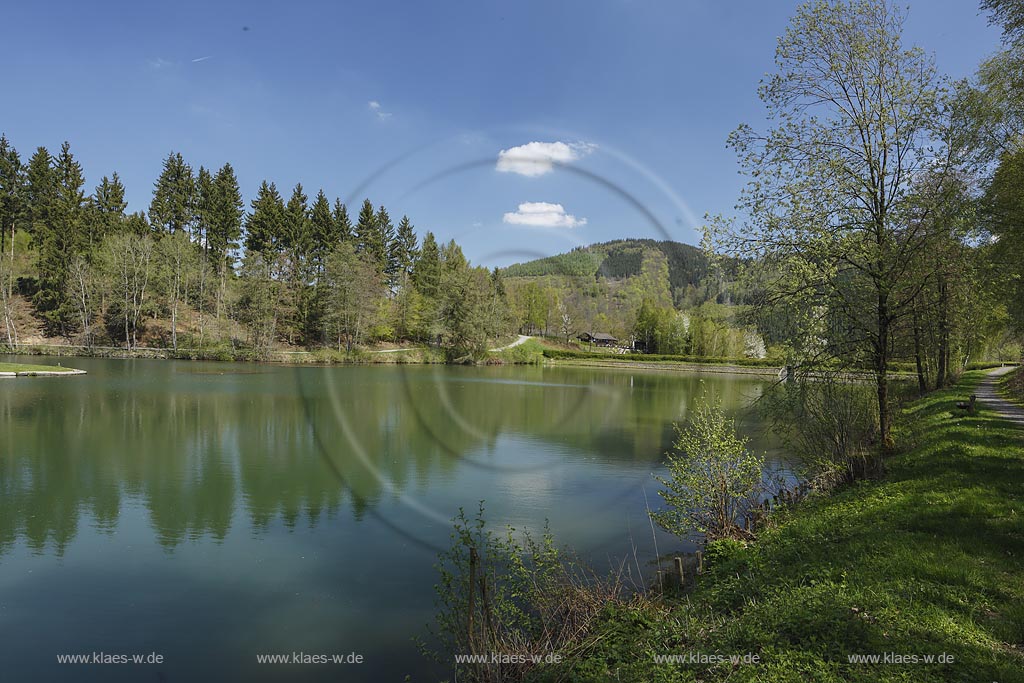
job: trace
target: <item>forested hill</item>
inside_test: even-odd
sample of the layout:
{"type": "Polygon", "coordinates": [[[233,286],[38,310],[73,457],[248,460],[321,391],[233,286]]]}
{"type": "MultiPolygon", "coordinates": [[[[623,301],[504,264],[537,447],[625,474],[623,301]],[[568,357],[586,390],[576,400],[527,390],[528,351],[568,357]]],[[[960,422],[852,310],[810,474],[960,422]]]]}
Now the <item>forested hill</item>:
{"type": "Polygon", "coordinates": [[[696,247],[675,241],[658,241],[650,239],[623,239],[576,248],[569,252],[523,263],[514,264],[503,270],[506,277],[538,277],[554,275],[581,276],[598,276],[608,278],[622,278],[640,275],[644,250],[655,249],[664,253],[668,263],[670,288],[674,294],[685,290],[689,284],[696,288],[705,280],[709,271],[709,262],[703,251],[696,247]]]}

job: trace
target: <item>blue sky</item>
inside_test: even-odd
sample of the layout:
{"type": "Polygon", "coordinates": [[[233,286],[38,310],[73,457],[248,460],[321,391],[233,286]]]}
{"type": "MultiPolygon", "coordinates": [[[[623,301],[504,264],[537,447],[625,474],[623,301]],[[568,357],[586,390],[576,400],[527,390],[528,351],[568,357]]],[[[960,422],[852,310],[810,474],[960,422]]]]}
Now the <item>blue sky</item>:
{"type": "MultiPolygon", "coordinates": [[[[661,235],[695,244],[695,228],[705,213],[731,213],[742,181],[725,137],[741,122],[760,125],[764,112],[755,94],[758,81],[772,66],[774,44],[798,3],[756,0],[574,0],[518,1],[217,3],[185,1],[162,3],[132,1],[9,3],[4,12],[4,67],[0,73],[0,126],[26,159],[37,145],[55,150],[67,138],[86,171],[90,190],[103,175],[118,170],[127,187],[130,210],[146,209],[162,158],[179,150],[194,167],[233,163],[248,203],[263,178],[272,179],[286,196],[298,181],[312,198],[319,186],[357,207],[364,195],[444,239],[457,238],[473,261],[497,266],[617,237],[661,235]],[[567,167],[522,166],[514,149],[532,142],[565,144],[532,150],[569,160],[567,167]],[[505,172],[496,168],[500,151],[511,150],[505,172]]],[[[941,72],[965,77],[999,42],[972,0],[913,0],[906,39],[934,53],[941,72]]]]}

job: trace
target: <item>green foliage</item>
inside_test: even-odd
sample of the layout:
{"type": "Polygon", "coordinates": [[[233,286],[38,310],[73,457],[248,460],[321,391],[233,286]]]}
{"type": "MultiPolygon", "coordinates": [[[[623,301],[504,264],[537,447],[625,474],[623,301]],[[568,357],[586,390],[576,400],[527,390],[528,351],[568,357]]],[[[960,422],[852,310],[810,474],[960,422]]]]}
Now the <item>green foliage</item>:
{"type": "Polygon", "coordinates": [[[586,360],[616,362],[667,363],[686,363],[730,365],[756,367],[777,368],[780,364],[780,360],[776,358],[733,358],[651,354],[614,354],[584,351],[578,351],[545,347],[543,352],[545,357],[553,359],[574,360],[586,360]]]}
{"type": "Polygon", "coordinates": [[[919,423],[921,439],[914,449],[890,460],[885,479],[857,483],[826,496],[814,497],[780,516],[749,544],[708,544],[706,573],[686,598],[638,608],[609,610],[594,637],[600,644],[559,673],[566,680],[715,681],[852,681],[871,683],[1021,680],[1019,654],[1008,645],[1024,638],[1024,579],[1018,563],[1024,546],[1018,512],[1024,501],[1024,450],[1017,430],[986,411],[968,417],[954,405],[972,391],[979,374],[968,374],[960,387],[931,394],[906,408],[903,420],[919,423]],[[652,654],[682,654],[690,652],[758,654],[759,665],[655,665],[652,654]],[[850,664],[847,655],[887,653],[954,656],[952,664],[850,664]]]}
{"type": "Polygon", "coordinates": [[[718,398],[711,402],[705,393],[700,402],[692,411],[692,416],[684,430],[676,425],[677,439],[667,461],[669,478],[656,477],[664,488],[659,493],[667,505],[667,509],[652,513],[652,518],[663,528],[672,533],[686,535],[697,532],[711,539],[731,537],[743,532],[742,516],[757,503],[765,490],[762,476],[766,460],[748,449],[748,440],[737,434],[734,420],[727,417],[718,398]]]}
{"type": "Polygon", "coordinates": [[[455,520],[449,548],[438,555],[434,632],[441,646],[441,652],[424,651],[439,661],[451,663],[455,654],[479,654],[510,658],[505,664],[455,664],[456,680],[506,682],[558,679],[563,667],[531,661],[555,655],[567,660],[593,648],[592,634],[609,612],[642,603],[638,600],[628,601],[620,576],[600,577],[559,552],[546,525],[539,538],[509,527],[499,534],[487,528],[482,502],[476,516],[470,520],[461,508],[455,520]]]}
{"type": "Polygon", "coordinates": [[[873,386],[850,382],[842,376],[829,376],[821,372],[809,377],[796,372],[786,383],[767,395],[763,408],[772,418],[783,440],[801,458],[808,470],[808,477],[815,481],[817,488],[825,490],[878,473],[877,440],[878,411],[873,386]]]}

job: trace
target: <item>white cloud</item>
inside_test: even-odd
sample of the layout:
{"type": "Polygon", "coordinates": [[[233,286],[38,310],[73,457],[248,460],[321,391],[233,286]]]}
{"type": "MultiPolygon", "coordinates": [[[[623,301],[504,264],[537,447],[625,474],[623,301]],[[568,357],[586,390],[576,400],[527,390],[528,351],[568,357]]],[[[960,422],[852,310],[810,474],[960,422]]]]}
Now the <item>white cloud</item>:
{"type": "Polygon", "coordinates": [[[566,213],[564,207],[560,204],[541,202],[527,202],[519,204],[517,212],[506,212],[503,217],[503,223],[537,227],[572,228],[587,224],[586,218],[578,218],[574,215],[566,213]]]}
{"type": "Polygon", "coordinates": [[[496,169],[500,172],[511,172],[530,177],[543,175],[552,171],[555,164],[566,164],[589,154],[597,148],[595,144],[581,142],[567,143],[559,141],[553,142],[542,142],[534,141],[526,144],[499,151],[496,169]]]}
{"type": "Polygon", "coordinates": [[[380,102],[375,100],[370,100],[368,104],[369,109],[375,113],[380,120],[385,120],[391,117],[392,114],[383,110],[380,102]]]}
{"type": "Polygon", "coordinates": [[[175,66],[175,62],[158,57],[154,59],[149,60],[149,66],[153,69],[158,70],[167,68],[175,66]]]}

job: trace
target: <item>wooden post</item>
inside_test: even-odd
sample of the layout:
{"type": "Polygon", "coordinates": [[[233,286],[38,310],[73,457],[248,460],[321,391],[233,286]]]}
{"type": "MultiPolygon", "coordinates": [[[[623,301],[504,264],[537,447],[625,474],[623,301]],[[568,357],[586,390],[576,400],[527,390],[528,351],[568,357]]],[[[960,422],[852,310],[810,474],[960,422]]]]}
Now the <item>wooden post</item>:
{"type": "Polygon", "coordinates": [[[475,603],[476,577],[478,561],[478,555],[475,547],[470,547],[469,583],[467,633],[470,654],[474,654],[474,623],[475,603]]]}
{"type": "Polygon", "coordinates": [[[481,576],[479,580],[482,604],[486,629],[489,636],[489,642],[493,643],[495,637],[495,633],[492,620],[491,609],[488,596],[485,576],[481,576]]]}
{"type": "Polygon", "coordinates": [[[664,591],[664,574],[662,570],[656,570],[656,581],[659,591],[664,591]]]}
{"type": "Polygon", "coordinates": [[[973,393],[969,398],[970,403],[969,404],[969,408],[968,410],[969,414],[974,415],[976,412],[976,404],[977,396],[973,393]]]}
{"type": "Polygon", "coordinates": [[[679,575],[679,581],[681,587],[685,586],[685,577],[682,558],[678,556],[674,558],[675,567],[679,575]]]}
{"type": "Polygon", "coordinates": [[[702,551],[696,551],[697,569],[697,573],[699,574],[703,573],[703,555],[702,551]]]}

